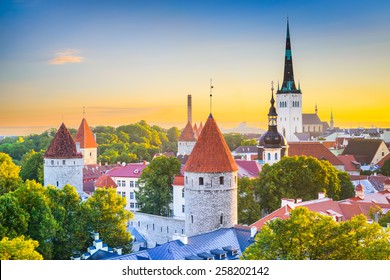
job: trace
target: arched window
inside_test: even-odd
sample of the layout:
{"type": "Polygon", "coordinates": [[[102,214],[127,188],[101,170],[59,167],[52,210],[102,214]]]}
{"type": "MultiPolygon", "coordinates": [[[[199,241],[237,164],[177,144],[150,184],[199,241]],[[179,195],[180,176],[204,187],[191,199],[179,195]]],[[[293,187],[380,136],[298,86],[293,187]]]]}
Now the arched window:
{"type": "Polygon", "coordinates": [[[269,152],[267,155],[268,160],[271,160],[271,154],[269,152]]]}

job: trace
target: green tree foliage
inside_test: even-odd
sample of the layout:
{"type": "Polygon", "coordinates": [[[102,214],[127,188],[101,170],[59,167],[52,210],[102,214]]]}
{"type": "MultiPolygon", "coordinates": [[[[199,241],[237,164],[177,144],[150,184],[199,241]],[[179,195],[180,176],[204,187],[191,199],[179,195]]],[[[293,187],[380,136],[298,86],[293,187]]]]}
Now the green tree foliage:
{"type": "Polygon", "coordinates": [[[378,223],[383,227],[387,227],[387,224],[390,223],[390,211],[389,211],[384,215],[383,215],[379,218],[378,223]]]}
{"type": "Polygon", "coordinates": [[[18,200],[12,192],[0,196],[0,239],[4,237],[14,238],[20,235],[27,235],[29,217],[30,217],[27,211],[22,208],[18,200]]]}
{"type": "Polygon", "coordinates": [[[8,154],[0,152],[0,195],[11,191],[15,190],[20,182],[19,171],[20,173],[20,167],[15,165],[12,160],[12,159],[8,154]]]}
{"type": "Polygon", "coordinates": [[[174,176],[180,174],[181,165],[177,158],[171,157],[160,156],[153,159],[149,165],[144,169],[139,180],[140,188],[136,195],[142,212],[152,214],[163,216],[170,216],[170,209],[169,204],[172,203],[173,197],[173,192],[172,185],[174,176]]]}
{"type": "Polygon", "coordinates": [[[25,154],[22,158],[21,163],[21,168],[20,175],[23,181],[27,180],[34,180],[39,183],[43,184],[43,159],[44,151],[36,152],[33,150],[29,151],[31,152],[25,154]]]}
{"type": "Polygon", "coordinates": [[[346,181],[346,175],[342,174],[327,161],[305,156],[296,156],[292,157],[283,157],[279,162],[272,165],[264,165],[261,173],[259,183],[256,187],[256,195],[259,196],[261,208],[268,212],[272,212],[280,207],[281,198],[301,198],[305,201],[317,198],[319,192],[325,192],[327,196],[336,200],[340,199],[341,195],[345,196],[349,194],[351,186],[346,181]],[[343,184],[340,184],[340,180],[339,175],[343,180],[343,184]],[[342,186],[345,190],[341,190],[342,186]]]}
{"type": "Polygon", "coordinates": [[[89,225],[91,231],[98,232],[101,238],[112,247],[122,246],[125,252],[131,251],[131,235],[127,230],[127,224],[130,219],[133,219],[133,213],[125,209],[126,203],[126,199],[118,195],[115,189],[98,188],[94,193],[92,197],[85,201],[85,212],[88,217],[89,225]]]}
{"type": "Polygon", "coordinates": [[[354,197],[355,193],[354,185],[353,185],[347,172],[338,171],[338,177],[340,181],[340,190],[339,199],[341,200],[354,197]]]}
{"type": "Polygon", "coordinates": [[[382,175],[386,176],[390,176],[390,159],[386,159],[384,163],[380,170],[382,175]]]}
{"type": "Polygon", "coordinates": [[[5,237],[0,241],[0,259],[3,260],[41,260],[43,259],[42,255],[35,250],[38,246],[38,242],[34,240],[27,239],[23,236],[19,236],[12,239],[5,237]]]}
{"type": "Polygon", "coordinates": [[[90,238],[88,223],[88,216],[84,204],[80,203],[80,198],[75,187],[66,184],[61,190],[52,186],[48,186],[46,189],[46,194],[49,199],[49,207],[50,205],[52,215],[59,226],[55,234],[52,238],[53,249],[52,254],[52,258],[56,260],[68,260],[74,251],[81,251],[85,249],[90,238]]]}
{"type": "Polygon", "coordinates": [[[226,133],[228,134],[223,134],[225,140],[231,152],[237,148],[241,145],[241,143],[244,139],[244,135],[237,133],[226,133]]]}
{"type": "Polygon", "coordinates": [[[257,146],[258,144],[258,140],[256,139],[243,139],[240,144],[240,146],[257,146]]]}
{"type": "Polygon", "coordinates": [[[54,217],[51,210],[49,198],[46,195],[46,189],[41,184],[27,180],[24,184],[14,191],[14,193],[19,202],[19,204],[30,216],[28,222],[27,236],[39,242],[37,250],[46,259],[52,259],[52,238],[55,236],[59,226],[54,217]]]}
{"type": "Polygon", "coordinates": [[[256,235],[255,243],[248,247],[243,254],[243,259],[249,260],[270,259],[288,259],[301,260],[305,259],[318,260],[367,260],[390,259],[390,230],[384,230],[376,223],[368,224],[365,217],[361,215],[353,217],[350,221],[340,222],[335,222],[331,217],[310,211],[304,207],[300,207],[290,212],[290,218],[285,220],[276,219],[271,221],[263,227],[261,231],[256,235]]]}
{"type": "Polygon", "coordinates": [[[253,223],[261,218],[261,211],[259,203],[255,199],[254,190],[254,186],[259,179],[250,179],[246,177],[238,178],[238,224],[245,224],[249,225],[253,223]]]}

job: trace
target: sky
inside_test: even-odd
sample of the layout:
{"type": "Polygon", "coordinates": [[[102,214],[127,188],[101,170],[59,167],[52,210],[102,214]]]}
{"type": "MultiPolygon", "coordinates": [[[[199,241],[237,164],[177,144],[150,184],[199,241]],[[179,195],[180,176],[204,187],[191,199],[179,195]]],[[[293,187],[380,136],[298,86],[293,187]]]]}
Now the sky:
{"type": "Polygon", "coordinates": [[[204,123],[210,112],[209,99],[211,78],[213,85],[212,114],[221,128],[232,128],[245,121],[248,126],[266,128],[272,80],[276,85],[283,77],[287,16],[289,20],[295,81],[300,83],[303,96],[303,113],[313,113],[317,103],[320,119],[328,122],[332,110],[336,127],[390,127],[389,81],[390,75],[390,1],[329,0],[319,1],[250,1],[194,0],[180,1],[122,0],[112,1],[0,0],[0,135],[26,135],[32,133],[40,133],[49,128],[58,128],[63,121],[68,127],[78,128],[85,108],[85,116],[90,126],[106,125],[117,126],[142,120],[168,128],[172,126],[183,128],[186,123],[187,95],[192,94],[193,121],[204,123]]]}

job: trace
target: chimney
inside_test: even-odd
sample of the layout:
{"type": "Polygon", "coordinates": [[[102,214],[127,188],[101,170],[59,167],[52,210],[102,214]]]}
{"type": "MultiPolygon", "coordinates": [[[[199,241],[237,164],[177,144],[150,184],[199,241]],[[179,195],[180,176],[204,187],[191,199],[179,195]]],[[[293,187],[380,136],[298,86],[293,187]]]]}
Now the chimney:
{"type": "Polygon", "coordinates": [[[113,251],[117,253],[118,255],[122,255],[122,247],[116,247],[118,248],[114,248],[113,251]]]}
{"type": "Polygon", "coordinates": [[[192,96],[190,95],[188,95],[187,100],[187,107],[188,119],[188,123],[189,121],[192,125],[192,96]]]}
{"type": "Polygon", "coordinates": [[[322,199],[325,198],[325,193],[323,192],[319,192],[318,195],[318,199],[322,199]]]}
{"type": "Polygon", "coordinates": [[[187,243],[188,245],[188,236],[186,235],[180,235],[180,239],[182,242],[182,243],[186,245],[187,243]]]}
{"type": "Polygon", "coordinates": [[[94,240],[98,240],[99,238],[99,234],[100,233],[96,232],[94,234],[94,240]]]}
{"type": "Polygon", "coordinates": [[[252,226],[251,229],[251,238],[254,238],[257,232],[257,227],[256,226],[252,226]]]}
{"type": "Polygon", "coordinates": [[[364,189],[363,185],[360,184],[360,181],[359,184],[356,186],[355,191],[355,197],[360,197],[358,198],[364,199],[364,189]]]}
{"type": "Polygon", "coordinates": [[[172,240],[180,240],[180,235],[178,233],[174,233],[172,237],[172,240]]]}
{"type": "Polygon", "coordinates": [[[296,201],[296,203],[301,203],[302,202],[302,198],[297,198],[296,201]]]}
{"type": "Polygon", "coordinates": [[[294,208],[294,199],[282,198],[281,201],[281,207],[283,207],[287,205],[288,205],[293,208],[294,208]]]}

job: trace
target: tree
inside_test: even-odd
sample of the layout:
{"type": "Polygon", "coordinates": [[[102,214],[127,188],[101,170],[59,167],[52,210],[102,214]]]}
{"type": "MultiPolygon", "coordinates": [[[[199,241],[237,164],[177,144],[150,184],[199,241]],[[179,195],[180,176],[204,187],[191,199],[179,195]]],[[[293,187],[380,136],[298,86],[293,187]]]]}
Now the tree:
{"type": "Polygon", "coordinates": [[[30,152],[24,155],[21,161],[22,166],[21,168],[20,175],[23,181],[27,180],[27,179],[31,180],[35,180],[35,181],[40,183],[43,184],[43,159],[44,151],[36,152],[32,149],[30,152]]]}
{"type": "Polygon", "coordinates": [[[339,171],[338,173],[338,177],[340,181],[340,190],[339,199],[341,200],[354,197],[355,193],[354,185],[351,182],[349,174],[346,172],[339,171]]]}
{"type": "Polygon", "coordinates": [[[244,136],[242,134],[236,133],[226,133],[228,134],[223,134],[225,140],[231,152],[237,148],[242,144],[240,143],[244,140],[244,136]]]}
{"type": "Polygon", "coordinates": [[[376,223],[369,224],[363,215],[353,217],[350,221],[340,222],[334,221],[331,217],[311,211],[304,207],[300,207],[290,211],[290,218],[285,220],[276,219],[271,221],[263,227],[261,231],[255,236],[255,243],[248,247],[243,254],[243,259],[251,260],[262,259],[289,259],[300,260],[304,259],[319,260],[376,259],[390,259],[390,230],[384,230],[376,223]]]}
{"type": "Polygon", "coordinates": [[[20,235],[26,235],[28,227],[29,215],[21,206],[18,200],[12,192],[0,196],[0,239],[4,237],[14,238],[20,235]]]}
{"type": "Polygon", "coordinates": [[[171,128],[167,130],[167,136],[170,142],[177,142],[179,137],[180,137],[180,132],[178,128],[176,127],[171,127],[171,128]]]}
{"type": "Polygon", "coordinates": [[[61,190],[52,186],[48,186],[45,193],[49,199],[49,204],[53,216],[59,226],[54,237],[52,237],[53,250],[52,254],[52,258],[56,260],[69,260],[74,251],[82,251],[87,245],[90,238],[88,223],[88,217],[84,205],[80,203],[80,198],[75,187],[66,184],[61,190]]]}
{"type": "Polygon", "coordinates": [[[18,188],[14,193],[18,200],[20,205],[30,216],[28,222],[27,236],[39,242],[39,245],[37,249],[38,252],[43,255],[44,259],[52,259],[52,238],[55,236],[58,229],[58,225],[51,211],[49,198],[46,195],[46,189],[41,184],[28,180],[18,188]]]}
{"type": "Polygon", "coordinates": [[[19,236],[12,239],[5,237],[0,241],[0,259],[3,260],[41,260],[43,259],[42,255],[35,250],[36,247],[38,247],[38,242],[31,239],[27,239],[23,236],[19,236]]]}
{"type": "Polygon", "coordinates": [[[390,159],[386,159],[384,163],[380,170],[382,175],[386,176],[390,176],[390,159]]]}
{"type": "Polygon", "coordinates": [[[20,182],[19,171],[20,173],[20,167],[15,165],[12,160],[12,159],[9,155],[4,153],[0,153],[0,195],[15,190],[18,186],[20,182]]]}
{"type": "Polygon", "coordinates": [[[108,244],[113,247],[121,246],[124,248],[124,252],[131,252],[131,235],[127,230],[127,224],[130,219],[133,219],[133,213],[125,209],[126,203],[126,199],[117,194],[115,189],[98,188],[90,198],[84,202],[86,214],[88,217],[90,231],[98,232],[102,239],[108,244]]]}
{"type": "Polygon", "coordinates": [[[319,192],[325,192],[327,196],[336,200],[340,198],[340,180],[338,176],[339,171],[328,162],[324,160],[317,160],[316,158],[303,156],[295,156],[293,157],[284,157],[278,162],[270,166],[264,165],[260,174],[260,179],[256,188],[256,195],[259,196],[261,208],[268,212],[272,212],[280,207],[281,198],[301,198],[305,201],[315,199],[319,192]]]}
{"type": "Polygon", "coordinates": [[[256,221],[261,217],[261,211],[259,203],[255,200],[254,189],[254,184],[257,179],[250,179],[246,177],[238,178],[238,224],[246,224],[250,225],[256,221]]]}
{"type": "Polygon", "coordinates": [[[390,222],[390,211],[387,212],[387,213],[379,218],[378,223],[383,227],[387,227],[387,226],[390,222]]]}
{"type": "Polygon", "coordinates": [[[139,191],[137,192],[137,196],[142,212],[152,214],[163,216],[170,216],[170,208],[169,204],[172,203],[173,197],[173,192],[172,185],[174,176],[180,174],[181,165],[178,159],[174,157],[159,156],[153,159],[149,165],[142,172],[139,183],[139,191]]]}

